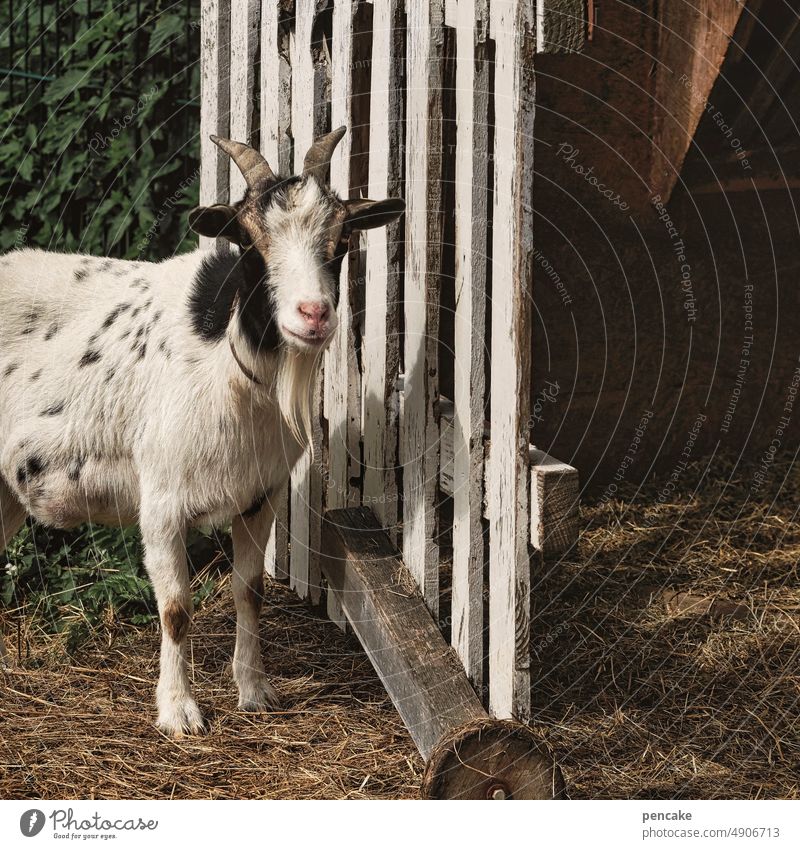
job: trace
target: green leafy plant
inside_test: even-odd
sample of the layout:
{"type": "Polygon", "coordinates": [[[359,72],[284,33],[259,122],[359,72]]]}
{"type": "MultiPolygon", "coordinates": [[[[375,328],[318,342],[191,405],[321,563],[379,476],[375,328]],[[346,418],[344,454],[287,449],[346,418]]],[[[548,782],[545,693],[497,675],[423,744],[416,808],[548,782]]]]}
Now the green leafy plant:
{"type": "Polygon", "coordinates": [[[57,13],[57,5],[44,3],[8,18],[15,5],[5,3],[0,11],[0,59],[8,72],[0,88],[0,200],[4,225],[0,232],[0,250],[30,245],[102,255],[156,259],[196,245],[185,224],[185,212],[197,202],[199,143],[199,0],[186,5],[150,0],[136,5],[77,1],[57,13]]]}

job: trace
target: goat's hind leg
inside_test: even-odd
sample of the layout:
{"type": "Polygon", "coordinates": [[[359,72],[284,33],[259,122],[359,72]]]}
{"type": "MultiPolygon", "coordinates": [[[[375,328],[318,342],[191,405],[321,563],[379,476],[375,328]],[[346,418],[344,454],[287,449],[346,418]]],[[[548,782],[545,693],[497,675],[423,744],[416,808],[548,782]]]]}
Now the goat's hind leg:
{"type": "MultiPolygon", "coordinates": [[[[10,541],[20,529],[24,523],[27,513],[1,477],[0,479],[0,552],[4,551],[10,541]]],[[[11,664],[5,645],[4,635],[0,632],[0,667],[6,667],[11,664]]]]}

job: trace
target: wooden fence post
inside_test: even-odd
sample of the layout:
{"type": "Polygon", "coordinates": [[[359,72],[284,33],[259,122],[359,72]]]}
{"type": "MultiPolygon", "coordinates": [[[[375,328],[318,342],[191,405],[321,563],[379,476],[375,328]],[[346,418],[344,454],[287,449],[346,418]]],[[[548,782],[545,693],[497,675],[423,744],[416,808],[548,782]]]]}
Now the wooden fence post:
{"type": "Polygon", "coordinates": [[[531,4],[525,0],[492,0],[490,29],[496,45],[494,94],[496,123],[494,154],[494,207],[492,248],[491,449],[488,464],[488,498],[490,529],[489,679],[490,710],[494,716],[528,721],[530,714],[530,588],[529,440],[531,339],[530,259],[533,245],[532,218],[535,25],[531,4]]]}

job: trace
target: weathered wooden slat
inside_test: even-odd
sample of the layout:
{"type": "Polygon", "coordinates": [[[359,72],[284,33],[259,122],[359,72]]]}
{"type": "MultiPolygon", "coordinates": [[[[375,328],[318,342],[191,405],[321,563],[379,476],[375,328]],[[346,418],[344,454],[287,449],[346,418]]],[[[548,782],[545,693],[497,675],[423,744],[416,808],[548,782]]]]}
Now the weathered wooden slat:
{"type": "MultiPolygon", "coordinates": [[[[253,112],[255,105],[255,74],[258,46],[260,11],[260,0],[238,0],[231,5],[230,28],[230,123],[229,134],[232,139],[249,143],[252,129],[253,112]]],[[[232,160],[229,160],[229,188],[231,200],[237,200],[243,196],[246,186],[245,181],[239,169],[232,160]]]]}
{"type": "MultiPolygon", "coordinates": [[[[229,158],[210,141],[209,134],[227,136],[229,127],[230,23],[230,0],[203,0],[201,8],[201,172],[199,196],[201,205],[228,201],[229,158]]],[[[205,249],[214,248],[216,240],[200,236],[200,246],[205,249]]]]}
{"type": "Polygon", "coordinates": [[[488,0],[459,0],[456,11],[456,86],[455,265],[454,414],[451,424],[453,459],[453,497],[452,642],[472,682],[483,683],[483,581],[484,547],[482,521],[484,472],[483,439],[484,434],[486,258],[488,107],[489,69],[486,52],[488,29],[488,0]]]}
{"type": "Polygon", "coordinates": [[[528,728],[517,723],[490,720],[474,692],[457,657],[444,640],[399,553],[368,507],[329,511],[325,517],[322,567],[330,589],[338,596],[349,621],[424,759],[429,761],[423,784],[423,795],[430,798],[513,799],[561,797],[564,792],[563,778],[552,756],[528,728]]]}
{"type": "MultiPolygon", "coordinates": [[[[286,174],[290,169],[289,154],[292,148],[289,134],[291,123],[291,70],[289,62],[289,34],[280,24],[280,12],[281,0],[262,0],[261,19],[260,110],[260,150],[274,170],[286,174]]],[[[289,490],[287,486],[270,496],[275,515],[275,520],[265,554],[267,572],[277,580],[286,581],[289,576],[289,490]]]]}
{"type": "Polygon", "coordinates": [[[581,51],[585,44],[590,16],[589,3],[585,0],[536,0],[537,53],[576,53],[581,51]]]}
{"type": "MultiPolygon", "coordinates": [[[[530,445],[529,456],[531,479],[531,544],[546,557],[558,557],[574,549],[578,540],[580,525],[579,513],[580,495],[579,478],[577,469],[552,457],[545,452],[530,445]]],[[[439,484],[443,493],[454,497],[456,489],[454,474],[454,446],[453,435],[454,413],[453,403],[447,399],[441,398],[439,403],[441,432],[440,451],[441,462],[439,484]]],[[[488,421],[484,424],[483,441],[485,459],[490,455],[490,432],[488,421]]],[[[481,508],[485,519],[490,517],[485,501],[481,508]]]]}
{"type": "MultiPolygon", "coordinates": [[[[357,362],[351,291],[355,263],[354,258],[343,263],[340,280],[339,327],[326,355],[324,407],[328,426],[327,454],[328,462],[324,497],[327,509],[344,508],[358,503],[359,493],[352,481],[359,475],[360,439],[360,376],[357,362]]],[[[360,0],[341,0],[332,7],[331,123],[333,127],[345,126],[349,129],[335,151],[331,163],[331,186],[342,197],[351,197],[351,156],[353,144],[353,71],[354,55],[353,22],[360,0]]],[[[345,627],[346,619],[336,594],[329,590],[326,598],[328,617],[341,628],[345,627]]]]}
{"type": "MultiPolygon", "coordinates": [[[[398,428],[398,405],[396,382],[399,366],[399,308],[400,246],[398,242],[400,221],[389,226],[366,231],[366,246],[365,326],[362,346],[364,369],[363,385],[364,503],[371,506],[382,523],[393,533],[398,517],[398,490],[396,477],[398,428]]],[[[400,86],[402,62],[402,0],[381,0],[373,5],[369,156],[369,196],[377,199],[399,196],[401,176],[402,90],[400,86]]]]}
{"type": "MultiPolygon", "coordinates": [[[[320,601],[321,591],[319,563],[322,517],[322,430],[320,416],[322,381],[322,368],[313,394],[312,427],[313,460],[310,448],[296,465],[291,474],[290,519],[291,550],[290,563],[290,584],[302,598],[309,598],[315,604],[320,601]]],[[[327,84],[327,72],[319,45],[312,50],[312,41],[317,4],[316,0],[295,0],[295,28],[291,40],[292,89],[292,135],[294,139],[294,171],[301,174],[305,154],[316,138],[325,132],[327,84]]]]}
{"type": "Polygon", "coordinates": [[[400,452],[403,469],[403,557],[417,580],[429,609],[436,616],[438,611],[438,545],[436,541],[435,499],[438,476],[438,428],[434,411],[434,401],[438,394],[438,321],[441,230],[441,148],[443,20],[443,0],[417,0],[408,4],[407,13],[406,247],[404,306],[405,327],[404,334],[405,397],[401,428],[400,452]]]}
{"type": "Polygon", "coordinates": [[[261,150],[276,173],[285,174],[291,172],[291,94],[290,34],[281,24],[281,0],[262,0],[261,19],[260,111],[260,128],[261,150]]]}
{"type": "Polygon", "coordinates": [[[531,333],[529,276],[533,237],[532,215],[535,24],[532,5],[524,0],[494,1],[491,6],[491,32],[495,42],[495,75],[494,204],[492,234],[491,415],[492,448],[488,462],[488,495],[490,530],[489,679],[490,712],[498,718],[514,717],[527,722],[530,714],[530,565],[529,442],[531,333]]]}

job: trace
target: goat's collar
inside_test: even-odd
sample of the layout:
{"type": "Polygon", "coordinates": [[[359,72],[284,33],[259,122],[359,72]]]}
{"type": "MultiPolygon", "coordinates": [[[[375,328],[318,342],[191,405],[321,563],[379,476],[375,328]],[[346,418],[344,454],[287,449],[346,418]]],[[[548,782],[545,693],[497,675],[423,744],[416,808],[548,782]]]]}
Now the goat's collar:
{"type": "Polygon", "coordinates": [[[263,385],[261,380],[248,368],[244,364],[237,354],[232,338],[229,335],[229,344],[232,355],[235,361],[244,375],[251,381],[257,385],[263,385]]]}

